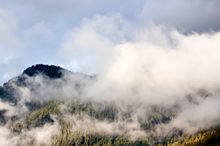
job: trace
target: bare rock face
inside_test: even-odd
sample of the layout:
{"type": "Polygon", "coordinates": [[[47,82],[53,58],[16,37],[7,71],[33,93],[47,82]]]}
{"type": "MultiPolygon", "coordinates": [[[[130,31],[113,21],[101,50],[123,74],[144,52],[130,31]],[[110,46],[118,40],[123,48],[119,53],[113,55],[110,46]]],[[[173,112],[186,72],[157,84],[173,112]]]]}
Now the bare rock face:
{"type": "Polygon", "coordinates": [[[49,77],[50,78],[54,79],[62,77],[64,69],[58,66],[50,65],[36,64],[38,65],[34,65],[24,70],[23,74],[25,74],[29,76],[34,76],[38,74],[43,74],[49,77]]]}

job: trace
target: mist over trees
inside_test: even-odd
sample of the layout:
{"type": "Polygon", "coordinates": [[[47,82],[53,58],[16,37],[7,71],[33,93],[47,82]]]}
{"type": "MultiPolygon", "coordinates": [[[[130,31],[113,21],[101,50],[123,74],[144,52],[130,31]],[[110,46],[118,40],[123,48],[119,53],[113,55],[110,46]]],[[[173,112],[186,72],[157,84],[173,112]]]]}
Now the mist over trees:
{"type": "MultiPolygon", "coordinates": [[[[160,101],[156,104],[131,100],[129,98],[119,99],[90,98],[85,96],[90,92],[90,85],[93,89],[99,81],[99,76],[92,76],[79,73],[75,73],[56,66],[42,65],[43,64],[29,67],[20,75],[10,80],[1,87],[1,103],[0,120],[1,126],[0,131],[1,145],[50,145],[54,146],[65,145],[133,145],[169,145],[173,146],[184,145],[206,145],[219,143],[219,131],[217,121],[212,122],[216,117],[207,117],[207,121],[198,121],[198,119],[190,121],[184,121],[182,115],[190,110],[190,106],[199,106],[198,99],[207,100],[211,103],[216,100],[208,91],[200,89],[193,94],[186,94],[184,102],[172,104],[160,104],[160,101]],[[185,109],[186,105],[185,101],[189,107],[185,109]],[[207,123],[208,121],[210,125],[202,125],[207,123]]],[[[205,104],[204,108],[208,108],[209,104],[205,104]]],[[[112,96],[117,95],[117,93],[112,93],[112,96]]]]}

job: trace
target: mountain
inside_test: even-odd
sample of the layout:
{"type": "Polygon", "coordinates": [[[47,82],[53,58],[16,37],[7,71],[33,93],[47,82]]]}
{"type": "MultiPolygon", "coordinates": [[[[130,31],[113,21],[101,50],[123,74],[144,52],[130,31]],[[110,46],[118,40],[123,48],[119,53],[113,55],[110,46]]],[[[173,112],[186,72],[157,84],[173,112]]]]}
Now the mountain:
{"type": "MultiPolygon", "coordinates": [[[[64,74],[68,76],[74,76],[82,78],[92,78],[92,76],[89,76],[84,74],[78,73],[74,73],[70,71],[65,69],[58,66],[52,65],[48,65],[38,64],[27,68],[27,69],[24,70],[22,74],[11,79],[7,82],[2,85],[4,86],[0,86],[0,97],[3,101],[7,101],[16,104],[19,99],[20,98],[16,88],[20,87],[35,88],[34,86],[36,86],[36,80],[34,80],[35,78],[41,76],[46,79],[51,80],[51,81],[61,79],[64,75],[64,74]]],[[[80,83],[74,82],[74,84],[76,84],[80,85],[80,83]]]]}
{"type": "MultiPolygon", "coordinates": [[[[62,68],[58,66],[50,65],[36,64],[38,65],[34,65],[24,70],[22,74],[25,75],[31,76],[29,77],[35,76],[39,74],[42,74],[52,79],[53,79],[61,78],[63,76],[63,72],[68,70],[62,68]]],[[[68,72],[70,72],[69,70],[68,72]]]]}
{"type": "Polygon", "coordinates": [[[27,146],[32,145],[48,145],[52,146],[75,145],[82,145],[86,146],[93,145],[99,146],[103,145],[130,146],[162,145],[181,146],[203,146],[220,145],[219,126],[208,129],[198,131],[192,134],[185,133],[183,129],[173,128],[167,133],[158,132],[158,128],[170,123],[174,119],[176,115],[177,108],[169,108],[157,105],[149,107],[138,104],[131,105],[117,101],[103,100],[97,100],[87,97],[88,95],[84,93],[88,87],[93,86],[94,81],[96,81],[96,77],[79,73],[75,73],[58,66],[38,64],[25,69],[21,74],[4,83],[0,90],[0,140],[3,141],[8,145],[22,145],[27,146]]]}

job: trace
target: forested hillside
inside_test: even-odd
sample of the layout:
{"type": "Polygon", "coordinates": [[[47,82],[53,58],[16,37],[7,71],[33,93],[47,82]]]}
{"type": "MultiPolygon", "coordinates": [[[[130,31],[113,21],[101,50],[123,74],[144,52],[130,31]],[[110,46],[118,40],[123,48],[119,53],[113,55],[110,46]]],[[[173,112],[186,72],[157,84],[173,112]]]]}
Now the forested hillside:
{"type": "MultiPolygon", "coordinates": [[[[91,86],[98,77],[71,72],[56,66],[37,65],[27,69],[19,76],[12,79],[1,87],[0,94],[1,102],[0,121],[1,125],[0,130],[0,139],[3,144],[31,146],[42,146],[46,145],[51,146],[82,146],[104,146],[142,146],[164,145],[177,146],[209,146],[220,145],[220,136],[219,123],[211,127],[197,129],[189,132],[190,129],[183,128],[184,123],[180,121],[182,125],[179,127],[173,123],[178,117],[181,110],[181,104],[176,104],[171,106],[159,105],[150,105],[145,103],[135,102],[122,102],[119,100],[97,100],[94,98],[86,98],[84,92],[88,85],[91,86]],[[72,93],[66,93],[67,91],[72,93]]],[[[193,95],[187,95],[186,100],[191,104],[197,104],[193,95]]],[[[206,91],[200,89],[199,94],[202,98],[210,98],[206,91]]]]}

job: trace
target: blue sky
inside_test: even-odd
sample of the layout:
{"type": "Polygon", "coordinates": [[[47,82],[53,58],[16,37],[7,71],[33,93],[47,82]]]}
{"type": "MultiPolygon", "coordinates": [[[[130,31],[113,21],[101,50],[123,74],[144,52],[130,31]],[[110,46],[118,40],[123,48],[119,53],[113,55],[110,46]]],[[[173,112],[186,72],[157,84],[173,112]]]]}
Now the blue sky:
{"type": "Polygon", "coordinates": [[[134,40],[135,31],[153,25],[160,25],[177,29],[182,32],[207,33],[220,30],[220,2],[217,0],[137,0],[65,0],[16,0],[10,1],[0,0],[0,84],[14,76],[22,72],[22,70],[31,65],[40,63],[60,65],[74,71],[81,71],[92,74],[98,72],[103,60],[107,64],[111,62],[111,48],[118,44],[134,40]],[[103,50],[102,48],[108,48],[103,50]]]}

